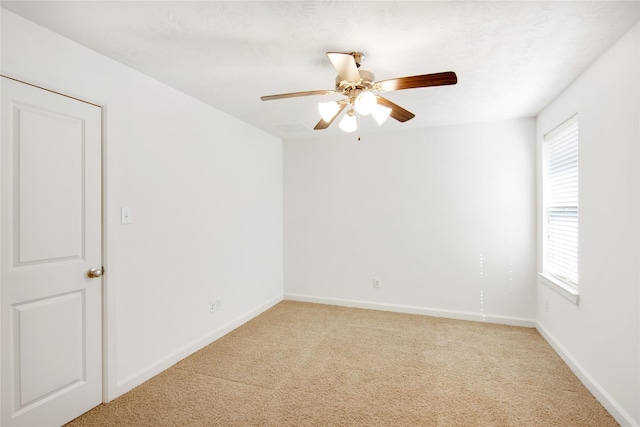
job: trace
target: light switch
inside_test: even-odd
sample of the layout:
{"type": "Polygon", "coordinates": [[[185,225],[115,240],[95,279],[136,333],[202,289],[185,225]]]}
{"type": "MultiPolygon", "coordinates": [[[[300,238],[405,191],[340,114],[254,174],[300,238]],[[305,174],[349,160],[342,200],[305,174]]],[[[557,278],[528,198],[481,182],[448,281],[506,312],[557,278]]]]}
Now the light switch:
{"type": "Polygon", "coordinates": [[[121,210],[121,224],[131,224],[132,222],[132,212],[130,207],[122,207],[121,210]]]}

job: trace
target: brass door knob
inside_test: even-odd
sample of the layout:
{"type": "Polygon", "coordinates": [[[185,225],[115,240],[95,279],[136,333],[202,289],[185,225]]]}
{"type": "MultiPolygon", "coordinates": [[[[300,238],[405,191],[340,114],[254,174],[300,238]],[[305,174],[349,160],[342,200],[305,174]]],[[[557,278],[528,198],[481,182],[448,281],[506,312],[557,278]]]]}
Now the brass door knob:
{"type": "Polygon", "coordinates": [[[97,278],[101,277],[104,273],[104,267],[100,267],[102,268],[93,268],[88,271],[87,276],[90,278],[97,278]]]}

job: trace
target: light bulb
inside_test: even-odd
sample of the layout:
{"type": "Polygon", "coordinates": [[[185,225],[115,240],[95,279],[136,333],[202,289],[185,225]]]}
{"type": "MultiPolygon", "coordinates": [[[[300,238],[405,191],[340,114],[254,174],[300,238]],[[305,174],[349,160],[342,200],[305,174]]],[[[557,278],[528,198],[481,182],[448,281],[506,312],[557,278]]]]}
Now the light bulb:
{"type": "Polygon", "coordinates": [[[377,104],[376,96],[372,93],[366,91],[359,94],[355,101],[354,107],[358,113],[362,115],[366,115],[371,114],[372,111],[377,104]]]}
{"type": "Polygon", "coordinates": [[[318,108],[321,116],[324,121],[328,123],[334,118],[339,109],[339,104],[335,101],[328,101],[330,102],[319,103],[318,108]]]}
{"type": "Polygon", "coordinates": [[[357,122],[356,117],[354,114],[353,110],[349,110],[345,115],[339,124],[340,129],[346,132],[352,132],[356,130],[357,128],[357,122]]]}
{"type": "Polygon", "coordinates": [[[376,104],[371,113],[373,117],[379,125],[382,125],[390,115],[391,109],[382,105],[376,104]]]}

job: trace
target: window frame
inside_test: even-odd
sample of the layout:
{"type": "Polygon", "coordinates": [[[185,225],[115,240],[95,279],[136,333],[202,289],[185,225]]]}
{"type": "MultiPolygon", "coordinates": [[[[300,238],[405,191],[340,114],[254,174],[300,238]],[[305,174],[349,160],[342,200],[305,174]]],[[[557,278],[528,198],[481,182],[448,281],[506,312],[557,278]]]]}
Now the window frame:
{"type": "MultiPolygon", "coordinates": [[[[542,283],[554,290],[572,302],[577,305],[579,300],[579,277],[578,273],[579,263],[579,142],[579,132],[578,115],[576,114],[563,122],[544,135],[542,139],[542,188],[541,192],[542,206],[542,270],[539,274],[542,283]],[[550,190],[549,177],[549,147],[552,143],[557,142],[575,127],[575,154],[577,158],[575,168],[575,192],[576,204],[575,253],[575,281],[549,270],[550,263],[549,258],[549,194],[550,190]]],[[[557,240],[555,246],[559,246],[557,240]]]]}

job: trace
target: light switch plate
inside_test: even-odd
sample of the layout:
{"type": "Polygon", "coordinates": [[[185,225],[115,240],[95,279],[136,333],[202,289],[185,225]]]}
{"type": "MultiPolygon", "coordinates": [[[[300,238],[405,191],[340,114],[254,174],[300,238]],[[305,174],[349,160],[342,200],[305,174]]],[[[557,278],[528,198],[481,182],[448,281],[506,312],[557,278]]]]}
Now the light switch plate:
{"type": "Polygon", "coordinates": [[[132,222],[132,212],[130,207],[122,207],[121,210],[121,224],[131,224],[132,222]]]}

